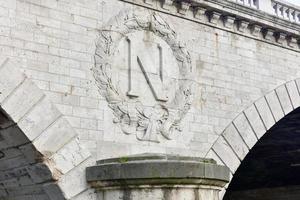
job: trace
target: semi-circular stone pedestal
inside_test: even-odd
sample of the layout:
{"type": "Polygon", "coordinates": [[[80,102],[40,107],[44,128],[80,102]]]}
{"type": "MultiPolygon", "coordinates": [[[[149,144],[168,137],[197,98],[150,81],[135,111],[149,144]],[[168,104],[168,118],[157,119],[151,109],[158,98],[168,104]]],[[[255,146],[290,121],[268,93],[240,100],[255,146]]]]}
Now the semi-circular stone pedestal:
{"type": "Polygon", "coordinates": [[[98,161],[96,166],[87,168],[87,180],[98,194],[98,200],[219,200],[219,192],[229,180],[229,170],[227,167],[218,165],[213,160],[193,157],[183,157],[171,155],[151,154],[133,155],[132,156],[98,161]]]}

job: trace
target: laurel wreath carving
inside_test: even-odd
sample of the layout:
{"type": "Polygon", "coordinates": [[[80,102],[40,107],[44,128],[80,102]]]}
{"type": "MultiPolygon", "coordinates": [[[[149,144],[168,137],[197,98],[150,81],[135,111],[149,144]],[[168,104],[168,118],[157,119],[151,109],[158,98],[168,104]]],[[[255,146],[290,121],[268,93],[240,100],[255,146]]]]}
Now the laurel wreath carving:
{"type": "Polygon", "coordinates": [[[176,33],[170,27],[157,13],[153,12],[148,13],[136,11],[126,10],[118,15],[99,32],[99,37],[96,44],[95,61],[93,69],[94,77],[100,93],[106,98],[109,106],[113,111],[115,117],[114,122],[119,123],[123,132],[127,134],[136,134],[138,140],[147,141],[159,142],[159,134],[167,139],[171,139],[171,135],[175,130],[180,131],[180,122],[191,107],[192,95],[192,87],[190,79],[192,69],[190,55],[183,44],[178,41],[176,33]],[[119,87],[112,82],[112,62],[117,47],[122,38],[126,37],[126,35],[136,31],[150,31],[164,40],[169,45],[178,64],[180,74],[179,81],[179,86],[176,91],[175,96],[176,97],[165,103],[160,102],[152,108],[144,107],[140,100],[132,99],[121,93],[119,87]]]}

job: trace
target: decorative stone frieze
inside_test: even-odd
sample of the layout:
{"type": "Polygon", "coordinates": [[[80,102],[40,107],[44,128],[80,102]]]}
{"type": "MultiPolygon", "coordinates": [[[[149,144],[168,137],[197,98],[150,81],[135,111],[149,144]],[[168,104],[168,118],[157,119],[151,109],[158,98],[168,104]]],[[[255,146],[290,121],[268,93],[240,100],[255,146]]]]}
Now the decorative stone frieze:
{"type": "Polygon", "coordinates": [[[145,3],[151,5],[153,4],[153,0],[144,0],[145,3]]]}
{"type": "MultiPolygon", "coordinates": [[[[210,0],[205,1],[201,0],[181,1],[167,0],[152,0],[155,1],[160,1],[162,4],[157,4],[153,3],[152,5],[144,2],[144,6],[150,6],[162,11],[169,12],[173,15],[177,15],[188,20],[198,21],[202,23],[207,23],[211,26],[221,29],[225,28],[235,32],[238,34],[244,34],[248,37],[252,37],[264,41],[273,43],[278,46],[277,37],[273,36],[271,31],[278,32],[282,32],[283,30],[289,35],[295,38],[299,38],[300,28],[299,24],[300,22],[300,12],[297,8],[293,8],[291,4],[285,3],[280,0],[273,1],[267,6],[268,2],[259,2],[259,5],[254,1],[248,5],[248,1],[210,0]],[[264,9],[265,13],[254,11],[253,8],[264,9]],[[294,23],[292,24],[287,24],[287,20],[294,23]],[[259,24],[260,25],[250,26],[248,24],[259,24]],[[274,19],[274,14],[278,17],[275,21],[274,19]],[[222,23],[218,23],[222,19],[222,23]],[[262,32],[262,27],[265,32],[262,32]],[[261,32],[263,33],[261,38],[261,32]],[[265,30],[270,30],[270,32],[265,30]],[[173,9],[169,9],[173,7],[173,9]]],[[[287,44],[284,48],[290,48],[294,50],[300,51],[298,44],[295,48],[287,44]]],[[[135,0],[134,3],[139,4],[138,2],[143,0],[135,0]]],[[[134,0],[123,0],[126,1],[131,2],[134,0]]],[[[285,37],[285,43],[289,42],[285,37]]]]}
{"type": "Polygon", "coordinates": [[[210,23],[214,24],[218,24],[218,23],[221,18],[222,14],[219,12],[215,11],[211,11],[210,13],[209,11],[209,15],[210,23]]]}
{"type": "Polygon", "coordinates": [[[298,46],[298,42],[297,38],[290,36],[287,38],[287,43],[289,47],[294,48],[296,48],[298,46]]]}
{"type": "Polygon", "coordinates": [[[247,29],[248,28],[250,23],[247,21],[243,20],[239,20],[237,24],[237,28],[239,32],[244,33],[247,29]]]}
{"type": "Polygon", "coordinates": [[[202,7],[197,7],[196,9],[195,7],[194,16],[195,18],[199,20],[204,22],[208,21],[208,18],[206,14],[207,9],[202,7]]]}
{"type": "Polygon", "coordinates": [[[185,15],[186,13],[189,9],[191,5],[190,3],[182,1],[181,3],[180,1],[180,4],[179,13],[185,15]]]}
{"type": "Polygon", "coordinates": [[[122,199],[140,200],[145,198],[145,192],[147,195],[147,199],[184,200],[196,200],[200,199],[211,200],[219,200],[219,192],[229,180],[229,168],[218,165],[211,159],[205,159],[194,157],[183,157],[171,155],[155,154],[143,154],[126,157],[123,157],[98,161],[97,165],[86,169],[86,177],[88,182],[98,193],[101,200],[122,199]]]}
{"type": "Polygon", "coordinates": [[[173,4],[173,0],[162,0],[162,8],[166,10],[169,10],[170,8],[173,4]]]}
{"type": "Polygon", "coordinates": [[[287,37],[287,34],[286,33],[278,32],[275,34],[276,38],[276,42],[283,45],[286,41],[287,37]]]}
{"type": "Polygon", "coordinates": [[[272,29],[265,29],[264,32],[264,38],[269,41],[272,41],[274,38],[274,30],[272,29]]]}
{"type": "Polygon", "coordinates": [[[235,25],[235,19],[237,18],[230,16],[225,16],[223,20],[224,20],[224,25],[226,28],[233,29],[235,25]]]}
{"type": "Polygon", "coordinates": [[[262,31],[262,26],[260,25],[255,24],[251,25],[251,34],[256,37],[259,37],[262,31]]]}

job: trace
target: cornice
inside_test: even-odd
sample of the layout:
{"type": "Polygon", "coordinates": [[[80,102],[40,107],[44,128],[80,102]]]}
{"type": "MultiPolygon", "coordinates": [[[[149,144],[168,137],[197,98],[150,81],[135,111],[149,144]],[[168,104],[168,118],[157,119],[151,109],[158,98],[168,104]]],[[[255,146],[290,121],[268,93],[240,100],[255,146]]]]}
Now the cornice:
{"type": "Polygon", "coordinates": [[[294,34],[299,36],[300,38],[300,24],[294,23],[263,11],[258,9],[256,9],[249,7],[240,4],[225,0],[194,0],[190,2],[193,2],[199,6],[205,6],[212,9],[216,9],[225,14],[233,15],[237,17],[238,18],[243,18],[248,20],[254,23],[260,24],[267,27],[272,27],[281,30],[281,31],[290,32],[290,34],[294,34]]]}
{"type": "Polygon", "coordinates": [[[268,43],[295,51],[300,52],[300,24],[294,23],[263,11],[250,7],[245,6],[228,0],[119,0],[121,1],[137,5],[165,13],[209,26],[244,36],[250,38],[268,43]]]}

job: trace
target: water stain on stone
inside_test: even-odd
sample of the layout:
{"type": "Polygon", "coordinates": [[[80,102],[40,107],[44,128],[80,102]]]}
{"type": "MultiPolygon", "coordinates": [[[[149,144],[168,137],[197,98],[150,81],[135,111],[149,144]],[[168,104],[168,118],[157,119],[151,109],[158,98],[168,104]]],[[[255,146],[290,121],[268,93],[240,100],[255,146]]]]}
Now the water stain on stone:
{"type": "Polygon", "coordinates": [[[198,189],[194,189],[194,192],[195,200],[201,200],[199,197],[199,190],[198,189]]]}
{"type": "Polygon", "coordinates": [[[123,195],[123,200],[131,200],[131,193],[130,189],[125,189],[123,195]]]}
{"type": "Polygon", "coordinates": [[[166,189],[168,188],[164,189],[163,194],[163,200],[170,200],[171,198],[171,191],[172,193],[171,189],[166,189]]]}

